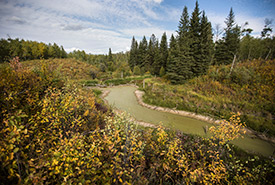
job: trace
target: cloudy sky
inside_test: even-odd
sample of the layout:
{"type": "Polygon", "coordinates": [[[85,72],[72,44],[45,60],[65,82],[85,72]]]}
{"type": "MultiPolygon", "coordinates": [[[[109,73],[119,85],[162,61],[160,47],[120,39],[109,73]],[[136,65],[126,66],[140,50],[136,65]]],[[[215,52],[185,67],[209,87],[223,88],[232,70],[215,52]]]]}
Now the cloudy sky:
{"type": "MultiPolygon", "coordinates": [[[[95,54],[108,53],[108,48],[112,48],[113,53],[123,51],[129,50],[131,43],[131,39],[134,35],[138,41],[145,35],[148,39],[153,32],[159,39],[165,31],[169,37],[177,28],[179,19],[181,15],[183,7],[187,5],[189,13],[193,11],[196,0],[0,0],[0,38],[17,38],[29,40],[41,41],[47,43],[56,43],[63,46],[65,50],[69,52],[75,49],[85,50],[86,52],[95,54]]],[[[237,23],[241,25],[247,21],[253,30],[253,35],[259,35],[264,26],[264,18],[274,19],[273,26],[275,23],[275,0],[199,0],[200,10],[205,10],[206,14],[211,22],[214,28],[217,23],[224,27],[224,21],[232,7],[235,14],[237,23]]]]}

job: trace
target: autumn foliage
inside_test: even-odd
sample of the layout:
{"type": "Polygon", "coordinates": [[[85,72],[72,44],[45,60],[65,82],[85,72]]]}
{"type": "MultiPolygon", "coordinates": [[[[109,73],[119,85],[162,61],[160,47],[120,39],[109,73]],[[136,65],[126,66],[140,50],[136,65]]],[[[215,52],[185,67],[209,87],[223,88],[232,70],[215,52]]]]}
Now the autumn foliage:
{"type": "Polygon", "coordinates": [[[39,70],[34,71],[24,68],[16,58],[10,65],[1,66],[1,79],[0,83],[1,91],[0,101],[1,105],[0,146],[0,182],[4,184],[132,184],[243,184],[256,184],[260,183],[271,184],[274,180],[274,161],[246,154],[242,156],[227,142],[240,136],[239,132],[242,127],[238,115],[234,115],[220,127],[209,128],[213,136],[205,139],[166,129],[160,126],[155,129],[140,129],[126,114],[116,115],[109,113],[103,105],[99,106],[99,100],[89,91],[62,80],[56,74],[47,64],[43,64],[39,70]]]}

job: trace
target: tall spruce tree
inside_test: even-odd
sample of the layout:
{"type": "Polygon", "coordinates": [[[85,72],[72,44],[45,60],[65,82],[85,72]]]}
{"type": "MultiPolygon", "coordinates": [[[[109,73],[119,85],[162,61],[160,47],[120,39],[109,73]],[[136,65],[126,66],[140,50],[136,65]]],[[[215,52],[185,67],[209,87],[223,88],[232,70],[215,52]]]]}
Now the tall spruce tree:
{"type": "Polygon", "coordinates": [[[204,11],[203,10],[201,21],[201,34],[200,32],[201,48],[202,56],[201,61],[202,73],[205,73],[211,63],[212,56],[214,44],[213,43],[213,37],[211,23],[208,21],[207,16],[206,16],[204,11]]]}
{"type": "Polygon", "coordinates": [[[171,82],[171,83],[176,84],[181,83],[183,79],[182,78],[179,74],[179,52],[180,54],[179,49],[178,43],[177,41],[173,35],[173,33],[170,39],[169,55],[168,57],[166,73],[168,78],[171,82]]]}
{"type": "Polygon", "coordinates": [[[160,49],[160,62],[161,66],[165,69],[164,70],[166,69],[168,54],[168,46],[166,33],[164,32],[162,36],[159,51],[160,49]]]}
{"type": "Polygon", "coordinates": [[[148,44],[145,35],[139,45],[138,50],[138,54],[137,65],[141,68],[142,66],[143,68],[146,62],[145,59],[146,61],[146,57],[148,44]]]}
{"type": "Polygon", "coordinates": [[[111,48],[109,48],[108,58],[108,62],[109,61],[113,62],[113,58],[111,48]]]}
{"type": "Polygon", "coordinates": [[[158,48],[157,40],[154,34],[152,34],[150,38],[150,39],[147,52],[146,58],[146,62],[144,67],[146,71],[150,71],[153,75],[154,72],[153,71],[153,66],[152,68],[155,58],[156,51],[158,48]]]}
{"type": "Polygon", "coordinates": [[[179,38],[182,37],[186,36],[186,35],[189,31],[189,24],[190,22],[188,12],[188,8],[185,6],[182,13],[179,23],[178,29],[177,32],[179,36],[179,38]]]}
{"type": "Polygon", "coordinates": [[[232,7],[228,16],[225,22],[227,27],[225,28],[225,32],[223,37],[222,40],[219,41],[216,46],[215,57],[215,63],[218,64],[230,64],[237,53],[239,49],[240,45],[240,37],[241,31],[240,33],[240,28],[235,22],[235,18],[234,13],[232,7]]]}
{"type": "Polygon", "coordinates": [[[154,55],[152,67],[152,74],[155,75],[159,75],[160,70],[162,66],[161,61],[161,56],[160,52],[159,43],[157,39],[155,46],[154,47],[154,55]]]}
{"type": "Polygon", "coordinates": [[[177,42],[178,42],[179,52],[177,58],[178,66],[179,70],[178,71],[178,75],[181,76],[181,82],[182,80],[183,79],[188,79],[192,77],[191,64],[192,60],[190,50],[190,43],[191,43],[189,30],[190,28],[190,22],[189,18],[188,11],[187,7],[185,6],[179,22],[178,31],[177,30],[178,35],[177,42]]]}
{"type": "Polygon", "coordinates": [[[137,65],[138,53],[138,44],[134,37],[132,39],[131,49],[130,50],[129,65],[132,70],[134,69],[135,68],[133,67],[137,65]]]}
{"type": "Polygon", "coordinates": [[[202,50],[200,37],[201,29],[200,23],[201,19],[200,15],[201,13],[199,9],[199,5],[197,0],[195,6],[195,7],[190,20],[190,32],[189,30],[190,36],[190,49],[192,58],[190,59],[192,60],[191,64],[192,66],[191,67],[193,74],[193,76],[197,76],[201,74],[202,74],[203,70],[202,61],[203,56],[202,55],[202,50]]]}

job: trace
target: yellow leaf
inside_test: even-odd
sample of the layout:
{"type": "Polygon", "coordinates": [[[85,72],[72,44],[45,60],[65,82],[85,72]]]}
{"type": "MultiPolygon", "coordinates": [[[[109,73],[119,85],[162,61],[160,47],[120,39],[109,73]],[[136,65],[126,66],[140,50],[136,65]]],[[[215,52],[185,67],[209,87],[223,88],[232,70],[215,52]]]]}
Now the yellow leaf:
{"type": "Polygon", "coordinates": [[[19,148],[15,148],[13,152],[15,153],[19,151],[19,148]]]}
{"type": "Polygon", "coordinates": [[[82,115],[84,116],[88,116],[89,112],[89,110],[86,110],[84,114],[82,115]]]}

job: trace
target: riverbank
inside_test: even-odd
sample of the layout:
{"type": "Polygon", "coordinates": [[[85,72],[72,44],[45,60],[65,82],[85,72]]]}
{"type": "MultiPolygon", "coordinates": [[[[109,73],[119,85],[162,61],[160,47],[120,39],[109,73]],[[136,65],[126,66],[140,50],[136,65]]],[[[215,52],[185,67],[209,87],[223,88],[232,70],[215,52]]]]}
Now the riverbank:
{"type": "MultiPolygon", "coordinates": [[[[197,119],[201,121],[204,121],[209,123],[220,124],[220,122],[223,120],[216,120],[210,117],[201,115],[194,113],[186,111],[179,110],[162,107],[146,104],[147,103],[143,102],[142,97],[144,94],[144,92],[139,90],[135,90],[135,95],[139,104],[142,106],[150,109],[168,113],[175,114],[192,118],[197,119]]],[[[272,143],[275,144],[275,138],[273,137],[268,137],[265,135],[261,133],[255,131],[248,128],[243,129],[245,130],[246,134],[250,135],[253,139],[253,137],[257,137],[261,139],[272,143]]]]}
{"type": "Polygon", "coordinates": [[[142,106],[150,109],[159,111],[164,112],[166,112],[179,115],[188,117],[196,119],[210,123],[220,124],[221,120],[216,120],[210,117],[205,116],[196,114],[195,113],[179,110],[166,108],[164,107],[155,106],[147,104],[143,102],[142,97],[144,94],[144,92],[139,90],[136,90],[135,93],[135,95],[137,98],[138,103],[142,106]]]}
{"type": "MultiPolygon", "coordinates": [[[[138,125],[145,127],[156,128],[157,128],[157,126],[153,124],[146,122],[138,120],[131,116],[130,115],[130,120],[128,121],[131,121],[137,124],[138,125]]],[[[102,93],[100,97],[104,102],[105,104],[109,104],[107,100],[104,98],[109,95],[110,92],[111,91],[105,88],[96,88],[99,89],[103,92],[102,93]]],[[[114,113],[119,114],[123,113],[125,111],[120,110],[116,108],[113,108],[114,113]]],[[[138,88],[138,86],[132,84],[129,84],[125,85],[118,85],[121,86],[132,86],[136,88],[138,88]]],[[[117,85],[116,87],[118,87],[117,85]]]]}
{"type": "MultiPolygon", "coordinates": [[[[187,117],[198,120],[213,124],[221,124],[219,123],[223,120],[216,120],[208,116],[201,115],[191,112],[168,108],[156,106],[147,104],[143,101],[142,96],[144,95],[144,91],[136,90],[134,93],[138,103],[140,105],[143,107],[153,110],[174,114],[187,117]]],[[[275,144],[275,138],[273,137],[268,137],[265,135],[261,133],[255,131],[248,128],[243,129],[245,130],[246,134],[250,136],[252,138],[257,138],[273,143],[271,144],[275,144]]],[[[122,84],[122,85],[106,87],[107,88],[97,88],[102,91],[102,95],[100,96],[107,105],[109,103],[108,102],[105,98],[110,92],[111,91],[107,89],[109,88],[116,87],[122,87],[131,86],[137,88],[139,87],[133,84],[122,84]]],[[[155,128],[157,126],[148,122],[140,121],[132,117],[131,121],[135,121],[137,124],[142,126],[147,127],[155,128]]],[[[116,108],[115,107],[115,112],[117,113],[121,113],[122,111],[116,108]]]]}

